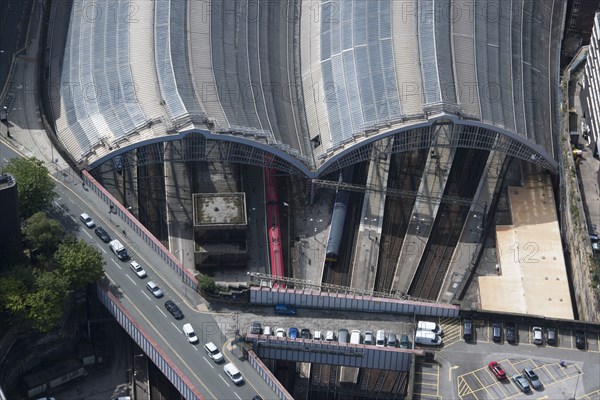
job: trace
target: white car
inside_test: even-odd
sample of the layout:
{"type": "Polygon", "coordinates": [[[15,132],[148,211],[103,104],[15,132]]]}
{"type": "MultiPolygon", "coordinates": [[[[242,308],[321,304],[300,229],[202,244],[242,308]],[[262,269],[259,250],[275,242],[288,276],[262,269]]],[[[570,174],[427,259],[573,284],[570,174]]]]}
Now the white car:
{"type": "Polygon", "coordinates": [[[537,326],[532,328],[533,338],[533,343],[537,345],[542,345],[543,343],[543,332],[541,327],[537,327],[537,326]]]}
{"type": "Polygon", "coordinates": [[[139,278],[144,278],[148,275],[147,274],[146,272],[137,261],[133,261],[130,263],[130,267],[132,271],[134,271],[139,278]]]}
{"type": "Polygon", "coordinates": [[[93,228],[97,225],[96,224],[90,216],[86,213],[82,213],[80,216],[80,220],[89,228],[93,228]]]}
{"type": "Polygon", "coordinates": [[[163,293],[161,289],[153,281],[149,281],[146,286],[149,291],[157,298],[161,298],[163,295],[163,293]]]}
{"type": "Polygon", "coordinates": [[[185,335],[190,343],[194,344],[198,342],[198,338],[195,333],[191,324],[187,323],[188,324],[183,325],[183,331],[185,335]]]}
{"type": "Polygon", "coordinates": [[[209,342],[205,344],[204,349],[208,356],[216,362],[218,363],[222,361],[223,360],[223,356],[222,354],[217,347],[213,342],[209,342]]]}
{"type": "Polygon", "coordinates": [[[275,332],[275,336],[277,337],[284,338],[286,337],[285,329],[283,328],[277,328],[275,332]]]}
{"type": "Polygon", "coordinates": [[[224,366],[224,371],[231,380],[237,385],[241,384],[243,382],[243,378],[240,372],[237,368],[233,363],[229,363],[224,366]]]}

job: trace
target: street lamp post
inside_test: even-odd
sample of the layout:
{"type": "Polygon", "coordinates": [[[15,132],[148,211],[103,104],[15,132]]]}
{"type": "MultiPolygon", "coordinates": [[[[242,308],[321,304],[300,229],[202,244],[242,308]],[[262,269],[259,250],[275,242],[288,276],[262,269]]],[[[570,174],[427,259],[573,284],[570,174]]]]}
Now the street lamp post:
{"type": "Polygon", "coordinates": [[[4,109],[6,123],[7,131],[7,137],[10,138],[11,138],[11,135],[9,129],[8,109],[7,106],[3,106],[3,111],[4,109]]]}

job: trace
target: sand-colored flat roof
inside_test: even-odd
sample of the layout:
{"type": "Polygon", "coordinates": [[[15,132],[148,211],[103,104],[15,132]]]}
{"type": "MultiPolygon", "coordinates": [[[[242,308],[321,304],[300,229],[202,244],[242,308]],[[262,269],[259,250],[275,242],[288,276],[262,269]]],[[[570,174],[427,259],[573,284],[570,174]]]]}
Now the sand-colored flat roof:
{"type": "Polygon", "coordinates": [[[545,179],[540,181],[528,182],[526,187],[512,187],[508,189],[510,209],[514,225],[496,226],[497,242],[497,255],[499,267],[498,276],[482,276],[478,278],[482,309],[517,313],[541,315],[550,317],[570,319],[574,318],[556,211],[550,182],[545,179]]]}

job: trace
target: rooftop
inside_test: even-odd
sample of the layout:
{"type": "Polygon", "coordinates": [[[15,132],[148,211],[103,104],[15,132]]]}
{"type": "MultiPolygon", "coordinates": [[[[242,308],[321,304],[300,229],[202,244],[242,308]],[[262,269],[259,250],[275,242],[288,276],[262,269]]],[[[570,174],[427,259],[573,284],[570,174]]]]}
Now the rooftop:
{"type": "Polygon", "coordinates": [[[243,225],[247,225],[247,217],[245,207],[245,193],[202,193],[193,195],[194,219],[194,226],[201,226],[205,227],[212,226],[222,226],[243,225]]]}

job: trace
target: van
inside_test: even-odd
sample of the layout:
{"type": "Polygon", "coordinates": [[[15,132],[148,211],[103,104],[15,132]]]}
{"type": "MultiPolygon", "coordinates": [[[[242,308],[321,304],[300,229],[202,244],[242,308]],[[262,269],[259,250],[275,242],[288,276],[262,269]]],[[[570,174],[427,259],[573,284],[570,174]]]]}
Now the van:
{"type": "Polygon", "coordinates": [[[423,345],[438,346],[443,343],[442,339],[434,333],[429,331],[417,331],[415,337],[415,343],[423,345]]]}
{"type": "Polygon", "coordinates": [[[129,256],[126,249],[120,242],[120,241],[115,239],[110,242],[109,243],[109,247],[114,254],[122,261],[127,261],[129,258],[129,256]]]}
{"type": "Polygon", "coordinates": [[[340,329],[338,332],[338,343],[348,343],[349,335],[349,333],[347,329],[340,329]]]}
{"type": "Polygon", "coordinates": [[[419,321],[417,325],[417,330],[425,331],[429,331],[432,332],[437,335],[442,335],[443,332],[441,327],[435,323],[434,322],[424,321],[419,321]]]}
{"type": "Polygon", "coordinates": [[[381,347],[385,346],[385,334],[384,330],[378,330],[376,333],[376,346],[381,347]]]}
{"type": "Polygon", "coordinates": [[[269,336],[272,335],[272,330],[270,326],[265,326],[263,330],[263,335],[269,336]]]}
{"type": "Polygon", "coordinates": [[[296,315],[296,310],[293,306],[285,304],[276,304],[274,310],[275,314],[280,315],[285,315],[292,316],[296,315]]]}
{"type": "Polygon", "coordinates": [[[224,366],[224,371],[229,378],[237,385],[239,385],[243,382],[243,378],[240,372],[237,368],[233,363],[229,363],[224,366]]]}
{"type": "Polygon", "coordinates": [[[466,341],[472,341],[473,339],[473,325],[471,320],[463,320],[463,339],[466,341]]]}
{"type": "Polygon", "coordinates": [[[204,347],[205,353],[212,359],[217,363],[219,363],[224,360],[223,359],[223,355],[222,354],[217,347],[213,342],[209,342],[204,345],[204,347]]]}
{"type": "Polygon", "coordinates": [[[350,338],[350,343],[355,344],[360,344],[361,342],[361,331],[359,330],[352,330],[350,338]]]}
{"type": "Polygon", "coordinates": [[[198,339],[195,333],[191,324],[187,323],[188,324],[183,325],[183,331],[189,342],[193,344],[198,342],[198,339]]]}

